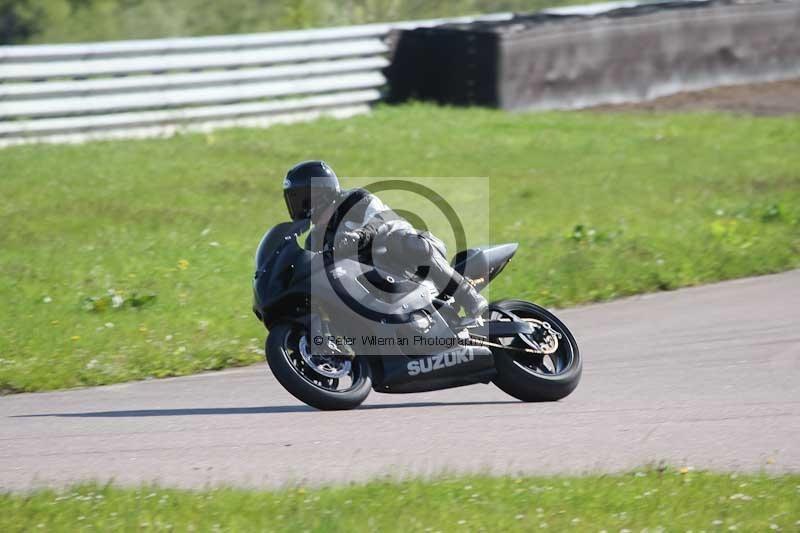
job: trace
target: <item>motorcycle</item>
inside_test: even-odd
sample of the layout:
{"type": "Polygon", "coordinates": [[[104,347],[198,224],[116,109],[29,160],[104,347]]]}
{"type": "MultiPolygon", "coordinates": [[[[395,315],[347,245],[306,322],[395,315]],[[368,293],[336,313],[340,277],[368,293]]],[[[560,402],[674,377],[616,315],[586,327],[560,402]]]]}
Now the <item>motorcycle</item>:
{"type": "MultiPolygon", "coordinates": [[[[510,395],[525,402],[555,401],[567,396],[578,386],[583,363],[573,334],[554,314],[533,303],[512,299],[493,302],[482,316],[460,316],[451,298],[417,274],[396,268],[398,261],[372,261],[370,265],[352,257],[336,257],[331,247],[316,253],[300,246],[297,238],[309,229],[308,220],[279,223],[266,233],[257,248],[253,312],[269,331],[265,348],[268,366],[281,385],[301,402],[324,411],[357,408],[372,390],[383,393],[414,393],[491,382],[510,395]],[[320,324],[319,316],[325,316],[323,329],[320,324]],[[334,346],[327,351],[319,346],[334,346]]],[[[500,274],[517,250],[517,243],[466,249],[455,255],[451,264],[481,290],[500,274]]],[[[385,248],[376,254],[391,255],[385,248]]]]}

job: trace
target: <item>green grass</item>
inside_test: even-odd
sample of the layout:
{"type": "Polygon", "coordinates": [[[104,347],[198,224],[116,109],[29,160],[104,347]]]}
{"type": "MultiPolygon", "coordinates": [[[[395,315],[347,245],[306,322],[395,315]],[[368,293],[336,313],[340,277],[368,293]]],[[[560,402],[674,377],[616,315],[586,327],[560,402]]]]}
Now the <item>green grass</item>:
{"type": "MultiPolygon", "coordinates": [[[[0,150],[0,391],[28,391],[110,383],[146,377],[165,377],[261,361],[265,330],[250,313],[253,252],[264,230],[286,217],[280,189],[284,170],[298,160],[320,156],[344,176],[490,176],[491,240],[521,242],[517,257],[493,286],[491,297],[521,297],[550,306],[562,306],[787,269],[800,265],[800,122],[796,117],[760,118],[719,115],[604,115],[593,113],[512,114],[490,110],[413,105],[380,108],[372,114],[344,121],[327,120],[261,130],[235,130],[161,140],[93,143],[79,146],[29,146],[0,150]]],[[[473,227],[484,220],[470,211],[461,213],[473,227]]]]}
{"type": "Polygon", "coordinates": [[[26,531],[99,531],[122,530],[235,531],[608,531],[796,531],[800,525],[800,476],[731,475],[651,470],[622,475],[579,477],[457,477],[428,481],[375,481],[367,484],[315,489],[293,488],[270,492],[224,488],[196,492],[145,487],[132,490],[98,485],[82,485],[59,492],[48,490],[26,494],[0,494],[0,530],[5,532],[26,531]]]}
{"type": "Polygon", "coordinates": [[[427,0],[228,0],[221,2],[213,0],[11,0],[0,0],[0,44],[54,43],[243,33],[446,17],[513,11],[530,12],[553,6],[591,3],[601,0],[438,0],[434,2],[427,0]]]}

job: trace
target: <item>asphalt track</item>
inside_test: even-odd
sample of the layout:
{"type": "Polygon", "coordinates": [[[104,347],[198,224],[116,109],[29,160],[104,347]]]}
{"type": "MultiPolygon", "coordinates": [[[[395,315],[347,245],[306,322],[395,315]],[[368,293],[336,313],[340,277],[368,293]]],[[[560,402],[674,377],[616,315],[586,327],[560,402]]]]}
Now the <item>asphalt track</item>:
{"type": "Polygon", "coordinates": [[[662,461],[672,465],[727,470],[800,472],[800,270],[787,273],[656,294],[564,311],[560,315],[574,330],[586,361],[583,381],[573,396],[553,404],[525,404],[513,400],[490,384],[430,393],[392,396],[373,393],[359,411],[324,413],[306,408],[281,389],[263,365],[217,373],[62,392],[18,395],[0,398],[0,488],[19,489],[93,479],[127,484],[154,481],[173,486],[200,487],[218,483],[253,486],[352,481],[387,475],[398,477],[457,471],[549,473],[616,471],[662,461]]]}

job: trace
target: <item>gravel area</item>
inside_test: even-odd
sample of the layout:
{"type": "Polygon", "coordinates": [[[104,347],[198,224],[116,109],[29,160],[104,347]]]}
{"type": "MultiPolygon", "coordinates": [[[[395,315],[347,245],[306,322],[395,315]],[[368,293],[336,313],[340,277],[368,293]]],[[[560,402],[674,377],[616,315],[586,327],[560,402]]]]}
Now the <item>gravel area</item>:
{"type": "Polygon", "coordinates": [[[607,111],[719,111],[768,116],[773,116],[800,113],[800,79],[795,79],[768,83],[728,86],[723,86],[705,90],[679,93],[643,102],[626,104],[604,105],[593,107],[592,110],[607,111]]]}

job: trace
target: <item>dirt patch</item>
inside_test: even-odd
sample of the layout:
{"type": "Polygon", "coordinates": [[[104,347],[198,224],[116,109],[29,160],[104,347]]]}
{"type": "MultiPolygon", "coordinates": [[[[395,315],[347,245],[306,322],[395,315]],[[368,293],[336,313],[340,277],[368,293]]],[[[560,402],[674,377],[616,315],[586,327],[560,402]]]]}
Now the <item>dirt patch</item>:
{"type": "Polygon", "coordinates": [[[594,107],[590,110],[603,111],[720,111],[767,116],[794,114],[800,114],[800,79],[746,85],[724,86],[700,91],[686,92],[662,97],[645,102],[625,104],[603,105],[594,107]]]}

